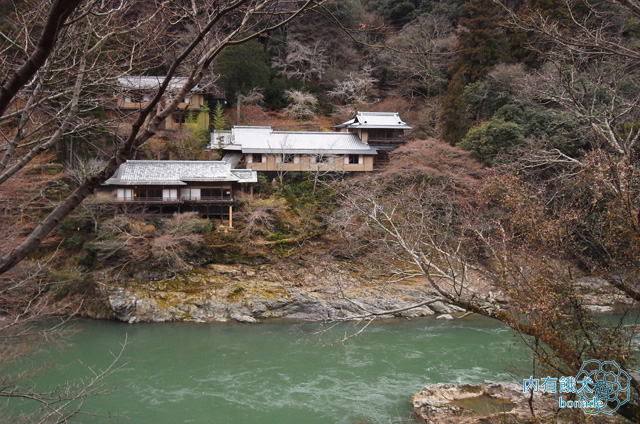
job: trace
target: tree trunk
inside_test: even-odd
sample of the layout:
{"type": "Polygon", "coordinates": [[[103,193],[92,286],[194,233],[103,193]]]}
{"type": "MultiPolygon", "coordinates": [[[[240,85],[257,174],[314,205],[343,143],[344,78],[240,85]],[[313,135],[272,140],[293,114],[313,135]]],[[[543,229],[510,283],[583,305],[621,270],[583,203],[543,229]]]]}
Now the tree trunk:
{"type": "Polygon", "coordinates": [[[55,48],[59,34],[67,19],[83,0],[55,0],[51,6],[45,26],[41,35],[36,49],[23,64],[19,69],[9,76],[6,82],[0,89],[0,116],[3,115],[11,101],[22,87],[28,83],[35,74],[42,66],[55,48]]]}

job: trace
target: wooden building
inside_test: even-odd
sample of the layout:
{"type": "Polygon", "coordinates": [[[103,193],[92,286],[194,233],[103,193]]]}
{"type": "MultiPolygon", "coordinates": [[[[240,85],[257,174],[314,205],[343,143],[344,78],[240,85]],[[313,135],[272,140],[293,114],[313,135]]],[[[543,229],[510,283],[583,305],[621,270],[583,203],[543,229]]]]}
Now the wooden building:
{"type": "Polygon", "coordinates": [[[231,165],[224,161],[148,161],[130,160],[121,165],[112,178],[106,181],[100,191],[102,201],[107,201],[119,206],[122,211],[132,208],[127,207],[136,206],[147,211],[165,214],[194,211],[206,217],[220,220],[231,228],[233,224],[233,207],[236,202],[236,196],[240,191],[250,192],[250,183],[257,183],[257,175],[255,171],[244,169],[231,169],[231,165]]]}
{"type": "Polygon", "coordinates": [[[397,112],[364,112],[358,111],[353,119],[332,127],[339,132],[348,132],[357,134],[361,140],[377,150],[376,163],[383,163],[388,161],[388,152],[393,150],[405,143],[405,132],[412,129],[403,121],[397,112]]]}
{"type": "Polygon", "coordinates": [[[232,130],[212,133],[210,148],[223,150],[228,157],[233,155],[241,160],[247,169],[268,172],[363,172],[372,171],[376,149],[364,142],[355,133],[319,132],[275,131],[269,126],[235,126],[232,130]]]}
{"type": "MultiPolygon", "coordinates": [[[[191,114],[205,127],[209,127],[208,101],[224,101],[224,93],[216,87],[206,88],[195,86],[188,95],[182,98],[177,110],[167,118],[160,129],[169,130],[181,129],[191,114]]],[[[120,95],[113,109],[126,113],[142,109],[150,102],[165,78],[164,76],[128,76],[118,78],[118,84],[120,88],[120,95]]],[[[186,77],[173,77],[167,88],[165,95],[157,107],[161,109],[172,100],[186,81],[186,77]]]]}

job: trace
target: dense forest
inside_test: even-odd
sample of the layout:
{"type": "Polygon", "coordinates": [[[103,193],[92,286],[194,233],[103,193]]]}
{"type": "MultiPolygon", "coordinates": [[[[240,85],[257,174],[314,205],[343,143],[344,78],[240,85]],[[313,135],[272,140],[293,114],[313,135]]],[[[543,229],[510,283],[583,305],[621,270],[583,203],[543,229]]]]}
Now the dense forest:
{"type": "MultiPolygon", "coordinates": [[[[96,275],[127,285],[145,263],[153,279],[166,280],[210,262],[262,263],[316,259],[350,262],[391,279],[420,275],[428,282],[426,288],[459,307],[500,320],[527,337],[541,367],[557,374],[575,375],[585,359],[602,358],[634,370],[632,333],[619,322],[602,322],[583,307],[578,277],[596,278],[634,307],[640,299],[640,182],[637,153],[640,130],[640,3],[636,0],[444,0],[210,1],[131,2],[43,1],[0,1],[0,138],[0,330],[8,335],[0,341],[0,353],[7,359],[19,357],[36,336],[28,324],[44,317],[105,307],[96,275]],[[128,158],[204,159],[216,153],[204,152],[209,130],[236,125],[271,125],[276,128],[328,130],[359,110],[398,112],[412,127],[411,142],[393,153],[387,168],[373,175],[338,178],[328,175],[289,176],[287,184],[275,185],[261,177],[254,198],[245,200],[235,232],[218,232],[211,223],[194,216],[154,217],[119,216],[101,211],[91,194],[128,158]],[[157,108],[167,81],[149,107],[129,116],[108,116],[105,108],[118,95],[117,78],[126,75],[162,75],[187,77],[180,95],[199,85],[224,92],[224,110],[210,103],[211,128],[202,128],[194,116],[180,133],[168,134],[157,129],[178,103],[157,108]],[[486,283],[491,289],[478,289],[474,281],[486,283]],[[16,349],[18,335],[26,343],[16,349]]],[[[617,412],[636,423],[640,414],[640,383],[631,378],[631,398],[617,412]]],[[[10,376],[0,376],[0,397],[19,392],[10,376]]]]}

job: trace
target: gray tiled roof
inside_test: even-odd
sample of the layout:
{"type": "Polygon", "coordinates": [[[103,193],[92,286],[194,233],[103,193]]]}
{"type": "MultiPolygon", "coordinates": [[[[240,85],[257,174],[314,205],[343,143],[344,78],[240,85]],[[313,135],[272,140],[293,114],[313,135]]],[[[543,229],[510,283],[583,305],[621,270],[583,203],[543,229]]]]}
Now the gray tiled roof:
{"type": "Polygon", "coordinates": [[[234,169],[230,172],[236,177],[237,177],[239,182],[257,182],[256,173],[256,171],[253,171],[249,169],[234,169]]]}
{"type": "Polygon", "coordinates": [[[244,153],[276,153],[309,154],[325,153],[330,154],[376,154],[376,150],[360,140],[355,133],[324,132],[273,131],[270,127],[234,127],[230,132],[212,133],[212,148],[217,148],[217,137],[224,137],[223,146],[224,150],[240,150],[244,153]]]}
{"type": "Polygon", "coordinates": [[[357,112],[355,118],[341,124],[335,126],[334,128],[359,128],[372,129],[376,128],[393,129],[406,129],[404,130],[413,129],[402,120],[397,112],[357,112]]]}
{"type": "MultiPolygon", "coordinates": [[[[154,90],[158,89],[164,80],[165,76],[127,76],[125,77],[119,77],[118,82],[123,89],[130,90],[154,90]]],[[[186,83],[187,79],[186,77],[173,77],[170,82],[167,88],[167,92],[177,92],[186,83]]],[[[200,87],[196,86],[190,91],[195,92],[202,91],[200,87]]]]}
{"type": "Polygon", "coordinates": [[[132,161],[122,164],[112,178],[106,181],[105,185],[185,185],[189,182],[239,181],[244,182],[253,182],[258,180],[255,172],[251,175],[243,175],[240,179],[230,168],[228,163],[221,161],[132,161]]]}

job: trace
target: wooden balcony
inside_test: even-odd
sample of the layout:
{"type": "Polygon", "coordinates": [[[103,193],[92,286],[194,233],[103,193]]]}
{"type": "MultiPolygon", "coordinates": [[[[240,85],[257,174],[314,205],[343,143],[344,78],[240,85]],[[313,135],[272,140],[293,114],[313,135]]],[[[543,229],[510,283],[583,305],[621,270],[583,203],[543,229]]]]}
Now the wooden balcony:
{"type": "Polygon", "coordinates": [[[401,144],[405,142],[405,140],[404,136],[387,136],[389,137],[381,136],[373,137],[369,136],[368,142],[370,145],[381,144],[385,144],[392,145],[401,144]]]}
{"type": "Polygon", "coordinates": [[[181,199],[182,201],[190,203],[211,204],[221,204],[234,203],[235,199],[234,196],[183,196],[181,199]]]}
{"type": "Polygon", "coordinates": [[[119,203],[150,204],[170,204],[175,205],[187,203],[198,204],[231,204],[235,202],[235,196],[205,196],[195,197],[186,196],[179,198],[149,197],[136,197],[124,199],[113,199],[111,200],[119,203]]]}

